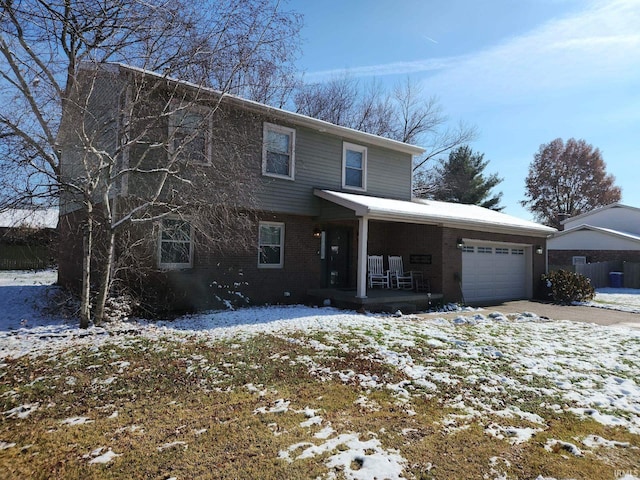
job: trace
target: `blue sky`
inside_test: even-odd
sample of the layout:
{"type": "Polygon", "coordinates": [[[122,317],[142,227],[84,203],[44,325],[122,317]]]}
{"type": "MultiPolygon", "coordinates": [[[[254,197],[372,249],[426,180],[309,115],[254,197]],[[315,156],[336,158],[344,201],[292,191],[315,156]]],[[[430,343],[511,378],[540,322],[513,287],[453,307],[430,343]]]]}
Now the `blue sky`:
{"type": "Polygon", "coordinates": [[[497,187],[504,192],[505,213],[528,219],[533,215],[518,204],[524,197],[524,181],[530,164],[540,145],[556,138],[582,138],[602,152],[608,171],[616,177],[616,184],[621,187],[624,203],[640,208],[640,0],[325,0],[321,1],[291,0],[289,6],[305,16],[303,55],[298,63],[307,81],[314,82],[342,76],[346,70],[350,76],[365,80],[373,77],[390,84],[409,77],[421,84],[426,96],[435,95],[453,125],[460,121],[477,127],[479,134],[471,146],[490,161],[486,173],[496,172],[505,180],[497,187]]]}

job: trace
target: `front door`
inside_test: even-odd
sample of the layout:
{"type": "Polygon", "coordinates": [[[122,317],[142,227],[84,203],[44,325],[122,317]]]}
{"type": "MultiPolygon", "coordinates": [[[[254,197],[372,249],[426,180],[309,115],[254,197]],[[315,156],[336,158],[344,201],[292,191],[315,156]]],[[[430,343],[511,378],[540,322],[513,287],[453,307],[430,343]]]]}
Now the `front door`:
{"type": "Polygon", "coordinates": [[[351,230],[345,227],[335,227],[327,230],[326,235],[326,252],[325,254],[327,269],[326,279],[327,287],[332,288],[345,288],[349,287],[350,248],[351,230]]]}

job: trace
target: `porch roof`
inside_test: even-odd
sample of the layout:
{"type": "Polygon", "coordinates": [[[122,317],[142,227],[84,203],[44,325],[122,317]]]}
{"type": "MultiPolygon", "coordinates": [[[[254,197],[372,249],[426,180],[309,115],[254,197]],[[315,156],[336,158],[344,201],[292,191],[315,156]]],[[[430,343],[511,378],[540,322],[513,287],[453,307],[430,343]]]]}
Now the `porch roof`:
{"type": "Polygon", "coordinates": [[[514,234],[522,234],[539,237],[546,237],[554,233],[556,229],[475,205],[468,205],[414,198],[410,201],[382,198],[356,194],[316,189],[313,193],[318,197],[351,210],[357,216],[366,217],[373,220],[380,220],[413,223],[430,224],[455,228],[514,234]]]}

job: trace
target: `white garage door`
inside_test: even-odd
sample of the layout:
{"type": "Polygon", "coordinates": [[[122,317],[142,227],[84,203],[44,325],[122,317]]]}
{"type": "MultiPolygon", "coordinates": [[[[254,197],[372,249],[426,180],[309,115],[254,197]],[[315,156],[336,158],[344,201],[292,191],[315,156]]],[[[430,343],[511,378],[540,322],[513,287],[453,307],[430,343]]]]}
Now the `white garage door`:
{"type": "Polygon", "coordinates": [[[466,241],[462,253],[462,289],[465,301],[471,303],[497,301],[527,298],[528,277],[526,265],[526,251],[524,247],[499,244],[474,244],[466,241]]]}

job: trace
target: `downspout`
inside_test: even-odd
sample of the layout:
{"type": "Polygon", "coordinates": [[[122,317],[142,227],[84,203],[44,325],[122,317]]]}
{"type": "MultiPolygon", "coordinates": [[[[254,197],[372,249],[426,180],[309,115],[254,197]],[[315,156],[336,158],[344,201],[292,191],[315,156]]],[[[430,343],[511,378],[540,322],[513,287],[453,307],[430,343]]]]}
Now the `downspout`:
{"type": "Polygon", "coordinates": [[[367,293],[366,289],[367,285],[367,261],[368,229],[368,216],[363,216],[358,218],[358,238],[357,261],[357,289],[356,298],[367,298],[367,293]]]}

